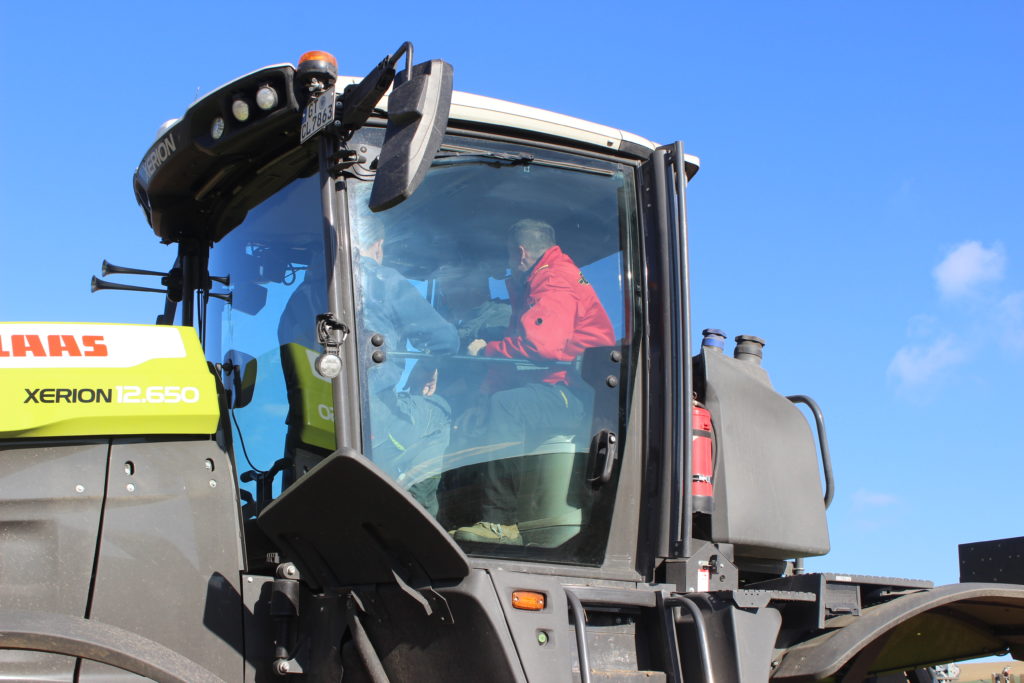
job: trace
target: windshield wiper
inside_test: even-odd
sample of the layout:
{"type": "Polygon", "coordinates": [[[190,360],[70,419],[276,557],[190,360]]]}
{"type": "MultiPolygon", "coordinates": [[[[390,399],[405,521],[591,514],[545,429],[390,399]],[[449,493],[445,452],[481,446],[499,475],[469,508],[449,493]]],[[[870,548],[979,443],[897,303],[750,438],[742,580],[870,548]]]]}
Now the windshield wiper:
{"type": "Polygon", "coordinates": [[[578,171],[606,176],[611,176],[615,174],[614,170],[542,158],[536,158],[534,154],[526,152],[497,152],[464,147],[444,146],[435,157],[432,166],[451,165],[462,163],[477,163],[495,166],[525,166],[534,165],[578,171]]]}
{"type": "Polygon", "coordinates": [[[533,154],[522,152],[512,153],[471,150],[443,150],[434,157],[433,165],[441,165],[464,162],[471,163],[482,163],[498,165],[526,165],[532,163],[535,158],[533,154]]]}

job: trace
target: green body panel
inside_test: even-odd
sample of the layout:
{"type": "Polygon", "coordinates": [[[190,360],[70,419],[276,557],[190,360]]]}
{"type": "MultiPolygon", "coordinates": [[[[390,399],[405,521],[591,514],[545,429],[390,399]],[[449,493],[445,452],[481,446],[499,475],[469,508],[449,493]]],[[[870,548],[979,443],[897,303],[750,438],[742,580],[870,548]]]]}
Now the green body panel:
{"type": "Polygon", "coordinates": [[[186,327],[83,323],[0,323],[0,438],[162,434],[211,434],[215,432],[220,413],[215,380],[210,372],[194,328],[186,327]]]}
{"type": "Polygon", "coordinates": [[[282,357],[289,390],[289,401],[292,416],[289,421],[292,430],[298,429],[298,438],[302,443],[332,451],[336,449],[332,387],[331,381],[318,374],[314,368],[314,362],[318,354],[299,344],[289,343],[282,346],[282,357]]]}

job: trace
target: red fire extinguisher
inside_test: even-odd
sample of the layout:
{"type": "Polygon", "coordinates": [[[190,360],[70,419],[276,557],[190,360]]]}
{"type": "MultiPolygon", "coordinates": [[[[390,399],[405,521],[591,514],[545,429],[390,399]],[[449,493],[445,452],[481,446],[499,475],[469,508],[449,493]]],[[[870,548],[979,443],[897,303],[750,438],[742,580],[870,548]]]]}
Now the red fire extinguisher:
{"type": "Polygon", "coordinates": [[[712,509],[713,485],[713,466],[714,459],[712,422],[710,413],[700,402],[694,401],[692,408],[692,449],[691,472],[692,477],[691,492],[694,498],[693,511],[698,512],[710,513],[712,509]]]}

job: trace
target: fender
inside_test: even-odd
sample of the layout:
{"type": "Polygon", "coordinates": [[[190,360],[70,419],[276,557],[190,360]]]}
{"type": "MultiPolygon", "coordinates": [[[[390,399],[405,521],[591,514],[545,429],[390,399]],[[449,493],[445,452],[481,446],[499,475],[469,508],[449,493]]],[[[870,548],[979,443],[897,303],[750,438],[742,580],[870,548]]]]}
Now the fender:
{"type": "Polygon", "coordinates": [[[12,610],[0,611],[0,650],[9,649],[31,650],[75,656],[110,665],[126,671],[169,683],[223,683],[221,679],[196,663],[160,644],[139,635],[111,625],[70,615],[12,610]]]}
{"type": "Polygon", "coordinates": [[[909,670],[935,664],[1001,653],[1010,650],[1017,659],[1024,655],[1024,587],[1010,584],[966,583],[948,585],[906,595],[863,609],[860,616],[842,615],[825,622],[826,632],[787,649],[772,678],[790,681],[819,681],[831,676],[848,664],[863,674],[899,670],[909,670]]]}

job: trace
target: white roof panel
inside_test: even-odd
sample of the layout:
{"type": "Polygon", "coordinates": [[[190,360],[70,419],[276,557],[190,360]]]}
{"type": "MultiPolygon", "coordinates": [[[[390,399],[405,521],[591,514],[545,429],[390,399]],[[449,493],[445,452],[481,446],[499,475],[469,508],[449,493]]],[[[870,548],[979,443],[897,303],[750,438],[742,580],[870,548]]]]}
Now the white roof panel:
{"type": "MultiPolygon", "coordinates": [[[[557,137],[618,151],[624,142],[634,144],[652,150],[660,145],[636,134],[569,116],[537,108],[479,95],[454,90],[449,120],[499,126],[557,137]]],[[[354,77],[339,77],[336,87],[340,91],[347,85],[361,80],[354,77]]],[[[687,165],[699,167],[699,158],[686,154],[687,165]]],[[[387,110],[387,95],[378,104],[383,109],[387,110]]]]}
{"type": "MultiPolygon", "coordinates": [[[[537,108],[479,95],[454,90],[453,95],[450,119],[512,128],[556,136],[617,150],[623,140],[654,150],[658,145],[642,137],[614,128],[537,108]]],[[[360,79],[353,77],[339,77],[336,87],[339,91],[351,83],[357,83],[360,79]]],[[[387,95],[378,106],[387,110],[387,95]]]]}

